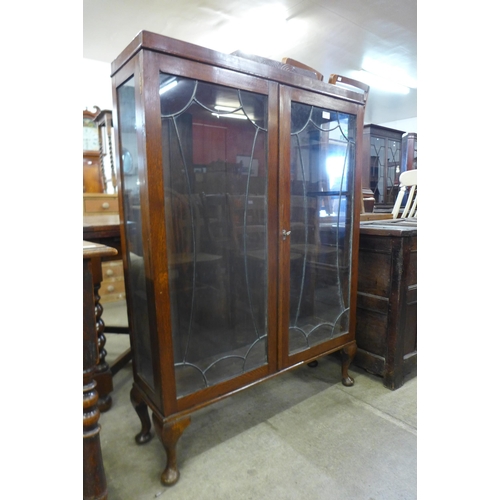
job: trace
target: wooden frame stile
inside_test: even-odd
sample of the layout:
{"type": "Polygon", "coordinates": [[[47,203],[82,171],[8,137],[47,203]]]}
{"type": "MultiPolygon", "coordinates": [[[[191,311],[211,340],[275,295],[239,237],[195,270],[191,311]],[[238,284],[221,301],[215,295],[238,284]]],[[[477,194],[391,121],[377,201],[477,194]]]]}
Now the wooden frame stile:
{"type": "Polygon", "coordinates": [[[165,416],[177,413],[177,400],[174,385],[167,382],[175,379],[170,317],[170,300],[168,270],[168,259],[166,229],[164,222],[165,205],[162,154],[162,133],[160,113],[160,103],[158,91],[159,73],[155,69],[154,59],[156,54],[149,51],[141,51],[139,55],[144,79],[141,84],[145,109],[140,109],[144,114],[144,137],[148,137],[148,141],[139,141],[139,157],[144,144],[147,148],[142,153],[147,162],[146,192],[148,196],[147,209],[143,213],[143,240],[145,247],[145,261],[150,277],[147,281],[155,290],[151,290],[151,297],[162,297],[163,300],[149,301],[155,312],[149,316],[155,319],[157,325],[151,325],[151,332],[158,331],[158,335],[152,335],[151,342],[152,348],[164,353],[167,359],[166,363],[155,363],[154,368],[155,385],[159,390],[161,401],[160,414],[165,416]],[[146,260],[146,256],[151,256],[151,261],[146,260]]]}
{"type": "MultiPolygon", "coordinates": [[[[279,227],[286,230],[288,229],[290,218],[290,205],[288,201],[291,185],[289,175],[283,175],[283,170],[290,165],[290,149],[289,145],[291,128],[289,120],[284,119],[285,116],[290,116],[291,110],[291,88],[280,85],[279,92],[279,142],[282,146],[279,152],[279,161],[278,165],[279,177],[279,191],[278,195],[279,217],[279,227]]],[[[290,288],[290,278],[289,274],[290,262],[290,237],[283,241],[279,240],[279,273],[281,278],[279,282],[278,299],[279,331],[284,332],[288,332],[289,312],[289,301],[284,299],[290,288]]],[[[288,335],[281,335],[278,341],[279,370],[283,370],[288,364],[288,354],[289,348],[288,335]]]]}
{"type": "Polygon", "coordinates": [[[279,344],[279,291],[279,278],[281,271],[280,267],[281,257],[279,249],[280,238],[279,240],[280,215],[276,209],[270,211],[269,207],[279,206],[279,145],[279,85],[275,82],[269,82],[268,115],[268,247],[268,357],[269,375],[276,373],[280,369],[279,344]]]}

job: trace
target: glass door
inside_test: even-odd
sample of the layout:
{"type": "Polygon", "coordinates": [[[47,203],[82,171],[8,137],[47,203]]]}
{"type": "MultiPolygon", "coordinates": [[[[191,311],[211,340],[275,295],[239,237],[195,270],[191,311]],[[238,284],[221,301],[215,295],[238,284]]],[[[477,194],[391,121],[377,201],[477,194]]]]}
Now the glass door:
{"type": "Polygon", "coordinates": [[[161,72],[158,81],[158,93],[160,97],[164,198],[170,302],[170,323],[177,398],[188,396],[268,365],[268,281],[269,277],[268,222],[268,96],[262,94],[199,79],[161,72]]]}
{"type": "Polygon", "coordinates": [[[281,368],[309,359],[345,342],[349,333],[352,260],[352,248],[356,143],[356,116],[353,108],[334,99],[284,87],[280,89],[281,108],[280,125],[280,182],[281,232],[280,258],[283,278],[280,292],[282,341],[280,347],[281,368]]]}

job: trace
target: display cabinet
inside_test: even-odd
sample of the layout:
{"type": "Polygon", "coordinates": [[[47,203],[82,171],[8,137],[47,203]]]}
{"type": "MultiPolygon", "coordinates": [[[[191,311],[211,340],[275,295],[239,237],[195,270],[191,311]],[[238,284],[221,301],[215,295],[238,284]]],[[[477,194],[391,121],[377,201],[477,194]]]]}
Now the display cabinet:
{"type": "Polygon", "coordinates": [[[405,133],[402,137],[402,153],[401,172],[410,170],[417,169],[417,133],[405,133]]]}
{"type": "Polygon", "coordinates": [[[167,452],[167,465],[160,478],[166,486],[177,482],[176,444],[194,411],[254,384],[335,351],[342,353],[342,382],[348,386],[354,383],[347,370],[356,352],[355,329],[360,180],[361,142],[365,101],[363,94],[318,81],[282,68],[223,53],[147,32],[141,32],[112,64],[120,216],[134,377],[131,399],[143,426],[135,440],[143,444],[151,439],[149,407],[157,433],[167,452]]]}
{"type": "Polygon", "coordinates": [[[363,135],[363,162],[362,187],[370,189],[373,193],[375,200],[375,206],[381,206],[386,205],[392,208],[397,196],[399,187],[399,176],[401,169],[401,147],[402,137],[404,132],[394,129],[377,125],[369,124],[364,126],[363,135]]]}

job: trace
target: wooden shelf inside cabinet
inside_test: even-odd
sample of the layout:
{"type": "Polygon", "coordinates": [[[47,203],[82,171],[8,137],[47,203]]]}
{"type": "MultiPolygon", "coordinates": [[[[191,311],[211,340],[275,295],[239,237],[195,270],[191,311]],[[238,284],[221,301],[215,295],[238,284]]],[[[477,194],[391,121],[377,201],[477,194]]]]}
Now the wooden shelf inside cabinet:
{"type": "Polygon", "coordinates": [[[112,63],[117,158],[125,158],[118,181],[123,219],[125,284],[129,311],[134,377],[130,398],[142,424],[135,440],[139,445],[151,440],[150,408],[156,432],[169,456],[160,480],[168,486],[179,480],[175,445],[196,410],[262,381],[338,350],[343,357],[340,378],[346,387],[355,383],[347,371],[356,351],[355,335],[358,232],[360,196],[361,135],[366,95],[332,85],[282,64],[272,64],[255,57],[224,54],[143,30],[112,63]],[[135,132],[139,120],[147,133],[135,132]]]}

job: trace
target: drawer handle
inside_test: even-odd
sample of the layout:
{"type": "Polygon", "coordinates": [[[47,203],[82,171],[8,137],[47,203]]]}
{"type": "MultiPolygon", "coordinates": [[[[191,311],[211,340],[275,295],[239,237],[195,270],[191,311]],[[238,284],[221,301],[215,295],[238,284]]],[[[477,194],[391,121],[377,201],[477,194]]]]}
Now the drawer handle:
{"type": "Polygon", "coordinates": [[[109,209],[110,206],[108,202],[104,202],[102,205],[102,208],[105,209],[109,209]]]}
{"type": "Polygon", "coordinates": [[[115,289],[116,288],[112,285],[110,285],[107,287],[107,291],[109,292],[113,292],[115,289]]]}
{"type": "Polygon", "coordinates": [[[108,276],[112,276],[114,273],[115,272],[111,269],[109,269],[106,271],[106,275],[108,276]]]}

